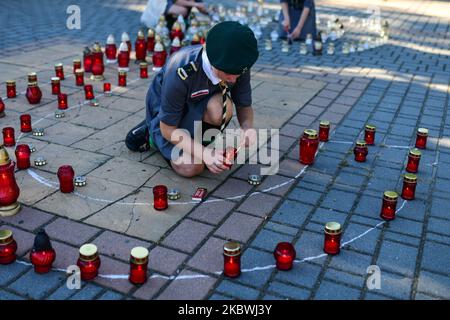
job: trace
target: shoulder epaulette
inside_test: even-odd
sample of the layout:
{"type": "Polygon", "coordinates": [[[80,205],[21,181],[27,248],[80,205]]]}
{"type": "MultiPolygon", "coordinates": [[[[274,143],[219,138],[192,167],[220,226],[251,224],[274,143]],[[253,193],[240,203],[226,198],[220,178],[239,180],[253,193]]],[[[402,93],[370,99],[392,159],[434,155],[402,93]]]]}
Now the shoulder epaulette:
{"type": "Polygon", "coordinates": [[[192,60],[191,62],[184,66],[177,69],[177,72],[179,76],[182,80],[186,80],[191,74],[198,71],[198,69],[196,65],[192,60]]]}

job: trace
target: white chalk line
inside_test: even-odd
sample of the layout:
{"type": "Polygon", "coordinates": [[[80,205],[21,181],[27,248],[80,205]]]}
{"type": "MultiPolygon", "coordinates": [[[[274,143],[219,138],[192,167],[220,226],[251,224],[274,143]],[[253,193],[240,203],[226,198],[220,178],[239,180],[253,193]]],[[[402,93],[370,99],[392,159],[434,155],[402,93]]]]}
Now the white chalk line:
{"type": "MultiPolygon", "coordinates": [[[[171,281],[178,280],[187,280],[203,278],[212,278],[208,275],[199,274],[193,275],[188,275],[166,276],[158,274],[154,274],[149,277],[151,279],[156,278],[160,278],[171,281]]],[[[347,245],[363,237],[372,231],[383,225],[387,221],[381,221],[381,222],[357,236],[341,244],[340,248],[343,248],[347,245]]],[[[128,279],[130,275],[126,274],[99,274],[98,277],[112,280],[119,279],[128,279]]],[[[269,265],[265,266],[257,267],[246,269],[241,269],[241,273],[247,273],[266,270],[270,270],[276,268],[276,265],[269,265]]],[[[325,252],[321,254],[316,256],[307,257],[300,260],[294,260],[294,263],[299,264],[301,263],[318,259],[328,256],[325,252]]],[[[408,201],[404,200],[401,206],[396,211],[397,214],[403,209],[407,202],[408,201]]],[[[16,260],[17,263],[29,266],[33,264],[23,261],[16,260]]],[[[67,270],[58,268],[51,268],[55,271],[67,272],[67,270]]],[[[212,272],[219,276],[223,273],[222,271],[212,272]]]]}

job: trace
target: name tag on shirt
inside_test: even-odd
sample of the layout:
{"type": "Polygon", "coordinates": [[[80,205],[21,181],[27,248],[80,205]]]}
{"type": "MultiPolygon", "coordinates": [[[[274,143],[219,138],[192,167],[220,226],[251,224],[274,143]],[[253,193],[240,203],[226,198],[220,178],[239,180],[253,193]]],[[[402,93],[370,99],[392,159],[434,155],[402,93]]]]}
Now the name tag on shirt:
{"type": "Polygon", "coordinates": [[[191,98],[195,98],[201,96],[209,94],[209,89],[203,89],[205,90],[200,90],[192,93],[191,96],[191,98]]]}

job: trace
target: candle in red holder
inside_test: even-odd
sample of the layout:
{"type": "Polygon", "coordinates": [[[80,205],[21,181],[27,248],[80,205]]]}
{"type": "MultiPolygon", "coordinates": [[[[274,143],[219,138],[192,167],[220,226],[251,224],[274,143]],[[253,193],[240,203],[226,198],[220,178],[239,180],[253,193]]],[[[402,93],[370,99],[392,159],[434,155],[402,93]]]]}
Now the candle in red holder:
{"type": "Polygon", "coordinates": [[[74,191],[74,176],[75,174],[73,168],[69,165],[64,165],[58,168],[57,175],[60,185],[60,191],[63,193],[70,193],[74,191]]]}
{"type": "Polygon", "coordinates": [[[191,41],[191,45],[195,45],[200,44],[200,37],[198,33],[195,33],[193,36],[191,41]]]}
{"type": "Polygon", "coordinates": [[[38,82],[29,82],[28,85],[28,87],[26,91],[26,97],[29,103],[32,104],[37,104],[41,101],[42,95],[42,93],[37,83],[38,82]]]}
{"type": "Polygon", "coordinates": [[[391,220],[395,219],[397,201],[398,197],[397,193],[393,191],[385,191],[384,193],[381,212],[380,216],[385,220],[391,220]]]}
{"type": "Polygon", "coordinates": [[[223,157],[231,163],[231,164],[228,164],[224,162],[224,164],[227,168],[231,169],[232,165],[233,162],[237,155],[237,149],[233,147],[228,147],[224,150],[223,157]]]}
{"type": "Polygon", "coordinates": [[[223,247],[224,263],[224,275],[228,277],[233,278],[238,277],[241,273],[241,260],[240,262],[241,254],[241,247],[239,243],[235,242],[226,242],[223,247]]]}
{"type": "Polygon", "coordinates": [[[318,148],[318,144],[319,144],[317,131],[312,129],[306,129],[300,141],[299,159],[302,164],[309,165],[313,163],[318,148]]]}
{"type": "Polygon", "coordinates": [[[115,43],[115,39],[113,35],[111,34],[110,34],[107,39],[105,48],[106,62],[108,64],[116,63],[117,61],[117,48],[115,43]]]}
{"type": "Polygon", "coordinates": [[[99,269],[101,264],[100,258],[98,255],[97,247],[93,244],[86,244],[81,246],[79,250],[79,257],[76,265],[80,268],[81,278],[83,280],[91,280],[95,278],[98,274],[99,269]]]}
{"type": "Polygon", "coordinates": [[[51,78],[51,82],[52,94],[55,95],[56,95],[60,93],[60,81],[59,77],[53,77],[51,78]]]}
{"type": "Polygon", "coordinates": [[[28,83],[33,82],[38,82],[37,77],[37,73],[35,72],[29,72],[27,76],[28,78],[28,83]]]}
{"type": "Polygon", "coordinates": [[[278,243],[274,251],[274,256],[276,261],[276,265],[277,269],[285,271],[290,270],[296,257],[296,253],[295,249],[291,243],[287,242],[282,242],[278,243]]]}
{"type": "Polygon", "coordinates": [[[146,62],[141,62],[140,65],[140,78],[144,78],[142,79],[148,78],[148,63],[146,62]]]}
{"type": "Polygon", "coordinates": [[[179,51],[181,48],[181,43],[179,38],[177,37],[175,37],[172,42],[170,52],[170,54],[174,54],[172,53],[179,51]]]}
{"type": "Polygon", "coordinates": [[[32,130],[31,115],[29,114],[24,114],[20,115],[20,124],[21,132],[28,133],[26,132],[31,132],[32,130]]]}
{"type": "Polygon", "coordinates": [[[80,68],[75,71],[75,82],[76,86],[83,86],[84,84],[84,69],[80,68]]]}
{"type": "Polygon", "coordinates": [[[339,223],[335,222],[328,222],[325,226],[325,234],[324,249],[323,249],[325,253],[332,255],[338,254],[340,252],[341,230],[341,226],[339,223]]]}
{"type": "Polygon", "coordinates": [[[359,140],[356,142],[356,146],[354,147],[354,151],[355,161],[360,162],[365,162],[368,152],[368,148],[365,141],[361,140],[359,140]]]}
{"type": "Polygon", "coordinates": [[[55,65],[55,74],[60,80],[64,80],[65,79],[64,74],[63,65],[62,63],[58,63],[56,64],[55,65]]]}
{"type": "Polygon", "coordinates": [[[365,140],[367,145],[374,145],[375,143],[375,139],[376,127],[373,125],[367,124],[365,127],[365,140]]]}
{"type": "Polygon", "coordinates": [[[106,81],[103,85],[104,93],[105,96],[110,96],[111,94],[111,83],[107,82],[106,81]]]}
{"type": "Polygon", "coordinates": [[[427,140],[428,134],[428,129],[424,128],[419,128],[417,131],[417,133],[415,147],[421,149],[425,149],[426,147],[427,140]]]}
{"type": "Polygon", "coordinates": [[[168,205],[167,187],[164,185],[156,185],[153,189],[154,201],[153,205],[155,210],[163,210],[167,209],[168,205]]]}
{"type": "Polygon", "coordinates": [[[89,73],[92,69],[93,58],[93,54],[90,49],[89,47],[85,47],[83,54],[83,64],[85,72],[89,73]]]}
{"type": "Polygon", "coordinates": [[[165,63],[167,54],[162,43],[160,42],[156,42],[153,55],[152,57],[153,65],[153,71],[157,71],[161,70],[165,63]]]}
{"type": "Polygon", "coordinates": [[[184,34],[182,30],[181,26],[179,22],[175,22],[172,27],[170,34],[170,39],[172,40],[177,37],[178,37],[180,41],[183,40],[184,36],[184,34]]]}
{"type": "Polygon", "coordinates": [[[131,55],[132,45],[128,34],[129,33],[123,32],[121,36],[121,42],[125,43],[127,47],[128,62],[130,59],[130,53],[131,55]]]}
{"type": "Polygon", "coordinates": [[[0,230],[0,264],[2,265],[6,265],[14,262],[16,259],[17,244],[13,237],[13,235],[12,231],[8,230],[0,230]]]}
{"type": "Polygon", "coordinates": [[[85,95],[85,99],[87,100],[91,100],[95,98],[93,88],[93,86],[89,84],[88,84],[84,86],[85,95]]]}
{"type": "Polygon", "coordinates": [[[409,151],[408,160],[406,168],[406,171],[412,173],[417,173],[418,171],[420,161],[421,157],[421,151],[415,148],[414,148],[409,151]]]}
{"type": "Polygon", "coordinates": [[[30,148],[28,144],[21,144],[16,146],[15,152],[17,164],[17,168],[20,170],[28,169],[30,166],[30,156],[31,152],[30,148]]]}
{"type": "Polygon", "coordinates": [[[1,97],[0,98],[0,118],[5,117],[5,105],[1,97]]]}
{"type": "Polygon", "coordinates": [[[20,190],[18,186],[15,178],[14,171],[15,163],[11,161],[7,152],[4,146],[0,144],[0,216],[11,216],[17,213],[20,209],[20,205],[17,201],[20,194],[20,190]]]}
{"type": "Polygon", "coordinates": [[[118,74],[118,86],[126,87],[127,83],[127,72],[125,71],[119,71],[118,74]]]}
{"type": "Polygon", "coordinates": [[[105,69],[103,61],[103,52],[102,52],[100,44],[96,42],[93,47],[93,57],[92,68],[91,70],[92,74],[91,79],[95,81],[99,81],[104,79],[103,72],[104,74],[104,69],[105,69]]]}
{"type": "Polygon", "coordinates": [[[15,132],[13,127],[6,127],[2,129],[3,136],[4,146],[9,147],[11,147],[15,145],[15,132]]]}
{"type": "Polygon", "coordinates": [[[401,197],[406,200],[413,200],[415,197],[415,192],[417,184],[417,178],[416,174],[408,173],[404,175],[402,192],[401,197]]]}
{"type": "Polygon", "coordinates": [[[136,61],[145,61],[147,46],[147,44],[145,40],[145,36],[142,30],[139,30],[138,33],[137,38],[135,42],[135,49],[136,57],[136,61]]]}
{"type": "Polygon", "coordinates": [[[73,73],[75,74],[77,69],[81,69],[81,60],[77,58],[73,60],[73,73]]]}
{"type": "Polygon", "coordinates": [[[51,244],[49,237],[46,233],[45,230],[41,229],[36,236],[34,241],[34,245],[32,250],[30,253],[30,260],[34,267],[34,271],[37,273],[47,273],[51,270],[53,262],[54,262],[56,257],[56,253],[51,244]]]}
{"type": "Polygon", "coordinates": [[[58,96],[58,109],[63,110],[68,108],[68,101],[67,94],[63,93],[60,93],[58,96]]]}
{"type": "Polygon", "coordinates": [[[319,128],[319,141],[323,141],[325,142],[329,140],[330,122],[328,121],[322,120],[324,121],[320,121],[319,128]]]}
{"type": "Polygon", "coordinates": [[[143,284],[147,281],[147,277],[148,257],[149,253],[147,249],[143,247],[136,247],[131,250],[130,263],[130,268],[129,281],[134,284],[143,284]]]}
{"type": "Polygon", "coordinates": [[[147,53],[149,54],[153,52],[155,44],[155,31],[151,28],[149,28],[147,34],[147,53]]]}
{"type": "Polygon", "coordinates": [[[6,81],[6,85],[7,97],[9,98],[13,98],[17,96],[16,89],[16,85],[15,80],[8,80],[6,81]]]}
{"type": "Polygon", "coordinates": [[[129,71],[129,62],[130,61],[128,47],[126,43],[124,42],[122,42],[119,47],[118,62],[119,70],[129,71]]]}

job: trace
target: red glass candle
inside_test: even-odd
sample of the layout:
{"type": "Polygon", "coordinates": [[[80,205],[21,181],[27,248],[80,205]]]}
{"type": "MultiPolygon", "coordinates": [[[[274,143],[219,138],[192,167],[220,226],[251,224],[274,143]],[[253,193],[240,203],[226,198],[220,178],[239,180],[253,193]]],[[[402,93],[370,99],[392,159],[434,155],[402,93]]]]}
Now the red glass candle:
{"type": "Polygon", "coordinates": [[[13,237],[13,235],[12,231],[8,230],[0,230],[0,264],[2,265],[6,265],[14,262],[16,259],[17,244],[13,237]]]}
{"type": "Polygon", "coordinates": [[[320,121],[319,128],[319,141],[323,141],[325,142],[329,140],[330,122],[328,121],[320,121]]]}
{"type": "Polygon", "coordinates": [[[81,60],[79,59],[74,59],[73,62],[73,73],[75,74],[77,69],[81,69],[81,60]]]}
{"type": "Polygon", "coordinates": [[[63,93],[60,93],[58,96],[58,109],[63,110],[68,108],[68,101],[67,94],[63,93]]]}
{"type": "Polygon", "coordinates": [[[144,78],[142,79],[148,78],[148,66],[147,62],[141,62],[140,65],[140,78],[144,78]]]}
{"type": "Polygon", "coordinates": [[[61,63],[57,63],[59,64],[55,64],[55,72],[56,78],[57,76],[60,80],[64,80],[65,79],[64,75],[63,64],[61,63]]]}
{"type": "Polygon", "coordinates": [[[341,230],[341,226],[339,223],[335,222],[328,222],[325,226],[325,232],[324,249],[323,249],[325,253],[332,255],[338,254],[340,252],[341,230]]]}
{"type": "Polygon", "coordinates": [[[103,59],[103,53],[101,49],[101,46],[97,43],[95,43],[93,49],[92,68],[91,70],[92,74],[91,79],[98,81],[103,80],[104,78],[103,74],[105,69],[103,59]]]}
{"type": "Polygon", "coordinates": [[[148,29],[147,38],[147,52],[150,53],[154,51],[155,41],[155,31],[151,28],[148,29]]]}
{"type": "Polygon", "coordinates": [[[397,201],[398,197],[397,193],[393,191],[386,191],[384,193],[382,207],[380,216],[385,220],[391,220],[395,219],[397,201]]]}
{"type": "Polygon", "coordinates": [[[145,36],[141,29],[139,30],[136,41],[135,42],[135,46],[136,60],[139,61],[145,61],[147,46],[147,44],[145,40],[145,36]]]}
{"type": "Polygon", "coordinates": [[[35,237],[33,249],[30,253],[30,260],[34,267],[34,271],[37,273],[48,273],[51,269],[54,261],[56,257],[56,252],[52,247],[48,236],[45,231],[46,230],[41,229],[35,237]]]}
{"type": "Polygon", "coordinates": [[[241,254],[241,247],[239,243],[233,242],[226,242],[223,247],[224,263],[224,275],[228,277],[233,278],[238,277],[241,273],[241,260],[240,262],[241,254]]]}
{"type": "Polygon", "coordinates": [[[178,37],[175,37],[172,42],[170,52],[170,54],[174,54],[172,53],[179,51],[181,49],[181,45],[180,40],[178,37]]]}
{"type": "Polygon", "coordinates": [[[95,278],[98,274],[99,269],[101,264],[100,257],[98,256],[97,247],[93,244],[86,244],[81,246],[79,250],[79,257],[76,265],[80,268],[81,278],[83,280],[91,280],[95,278]]]}
{"type": "Polygon", "coordinates": [[[122,70],[128,71],[129,63],[130,59],[129,57],[129,53],[127,45],[124,41],[120,44],[118,58],[118,63],[119,69],[124,69],[122,70]]]}
{"type": "Polygon", "coordinates": [[[0,98],[0,118],[4,117],[5,115],[5,105],[1,97],[0,98]]]}
{"type": "Polygon", "coordinates": [[[3,142],[4,146],[9,147],[11,147],[15,145],[15,132],[13,127],[6,127],[2,129],[3,137],[3,142]]]}
{"type": "Polygon", "coordinates": [[[415,148],[409,151],[408,160],[406,168],[406,171],[412,173],[417,173],[418,171],[421,155],[421,151],[415,148]]]}
{"type": "Polygon", "coordinates": [[[13,98],[17,96],[16,89],[16,85],[15,80],[8,80],[6,81],[6,85],[7,97],[9,98],[13,98]]]}
{"type": "Polygon", "coordinates": [[[191,43],[191,45],[195,45],[200,44],[200,35],[199,37],[198,33],[195,33],[192,38],[191,43]]]}
{"type": "Polygon", "coordinates": [[[84,86],[85,95],[85,99],[87,100],[91,100],[95,98],[93,88],[93,86],[89,84],[88,84],[84,86]]]}
{"type": "Polygon", "coordinates": [[[224,162],[224,164],[227,168],[231,169],[232,165],[233,162],[237,155],[237,149],[233,147],[228,147],[224,150],[223,157],[231,163],[231,164],[228,164],[224,162]]]}
{"type": "Polygon", "coordinates": [[[30,148],[28,144],[21,144],[16,146],[15,152],[17,164],[17,168],[20,170],[28,169],[30,166],[30,156],[31,152],[30,148]]]}
{"type": "Polygon", "coordinates": [[[15,163],[11,161],[7,152],[4,146],[0,144],[0,216],[10,216],[16,214],[20,209],[20,205],[17,201],[20,194],[20,190],[18,186],[15,178],[14,171],[15,163]]]}
{"type": "Polygon", "coordinates": [[[143,284],[147,281],[147,277],[148,257],[149,253],[147,249],[143,247],[136,247],[131,250],[130,263],[130,268],[129,281],[134,284],[143,284]]]}
{"type": "Polygon", "coordinates": [[[168,205],[167,188],[166,186],[162,185],[155,185],[153,189],[154,201],[153,206],[154,204],[154,209],[159,210],[163,210],[167,209],[168,205]]]}
{"type": "Polygon", "coordinates": [[[57,175],[60,185],[60,191],[63,193],[70,193],[74,191],[74,176],[75,174],[73,168],[69,165],[64,165],[58,168],[57,175]]]}
{"type": "Polygon", "coordinates": [[[154,67],[153,66],[153,71],[157,71],[161,70],[165,63],[167,54],[163,46],[160,42],[157,42],[155,45],[154,53],[153,54],[152,59],[154,67]]]}
{"type": "Polygon", "coordinates": [[[93,58],[93,54],[89,48],[90,47],[85,47],[83,54],[83,64],[85,72],[91,72],[92,68],[93,58]]]}
{"type": "Polygon", "coordinates": [[[59,77],[53,77],[51,78],[51,82],[52,94],[55,95],[56,95],[60,93],[60,81],[59,77]]]}
{"type": "Polygon", "coordinates": [[[299,159],[302,164],[309,165],[314,162],[315,155],[317,151],[319,142],[318,137],[317,131],[312,129],[306,129],[300,141],[299,159]]]}
{"type": "Polygon", "coordinates": [[[75,82],[76,86],[83,86],[84,84],[84,69],[77,69],[75,72],[75,82]]]}
{"type": "Polygon", "coordinates": [[[365,141],[361,140],[360,140],[356,142],[356,146],[354,147],[354,151],[355,161],[360,162],[364,162],[366,161],[366,157],[368,153],[368,148],[365,141]]]}
{"type": "Polygon", "coordinates": [[[28,83],[35,82],[39,81],[37,79],[37,73],[35,72],[30,72],[30,74],[29,72],[27,76],[28,78],[28,83]]]}
{"type": "Polygon", "coordinates": [[[29,114],[24,114],[20,115],[20,124],[21,132],[28,133],[26,132],[31,132],[32,130],[31,115],[29,114]]]}
{"type": "Polygon", "coordinates": [[[278,243],[274,251],[274,256],[276,261],[276,265],[277,269],[285,271],[290,270],[296,257],[296,253],[295,249],[291,243],[287,242],[282,242],[278,243]]]}
{"type": "Polygon", "coordinates": [[[368,125],[365,126],[365,140],[367,145],[374,145],[375,143],[375,139],[376,127],[368,124],[368,125]]]}
{"type": "Polygon", "coordinates": [[[118,86],[126,87],[127,83],[127,78],[126,80],[127,75],[126,71],[119,71],[118,74],[118,86]]]}
{"type": "Polygon", "coordinates": [[[26,91],[26,97],[29,103],[32,104],[38,104],[40,101],[42,97],[42,93],[38,85],[37,86],[37,82],[30,82],[29,84],[28,82],[28,87],[26,91]]]}
{"type": "Polygon", "coordinates": [[[112,63],[116,63],[117,61],[117,48],[115,42],[114,36],[111,34],[110,34],[107,39],[105,48],[105,52],[106,58],[107,58],[106,63],[110,64],[112,63]]]}
{"type": "Polygon", "coordinates": [[[426,146],[428,134],[428,129],[424,128],[419,128],[417,131],[417,133],[415,147],[421,149],[426,149],[426,146]]]}
{"type": "Polygon", "coordinates": [[[409,173],[404,175],[402,192],[401,197],[406,200],[413,200],[415,197],[415,192],[417,184],[417,177],[415,174],[409,173]]]}
{"type": "Polygon", "coordinates": [[[105,96],[110,96],[111,94],[111,83],[107,82],[106,81],[103,85],[103,89],[105,96]]]}
{"type": "Polygon", "coordinates": [[[176,37],[178,37],[180,41],[183,40],[184,36],[184,34],[181,28],[181,27],[180,23],[176,22],[175,22],[172,27],[170,34],[170,39],[172,40],[176,37]]]}
{"type": "Polygon", "coordinates": [[[129,36],[126,32],[123,32],[121,36],[121,42],[123,42],[127,47],[127,49],[128,61],[130,60],[130,56],[132,48],[131,42],[129,36]]]}

